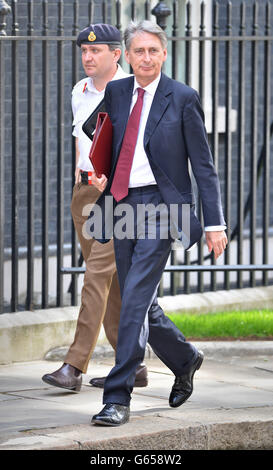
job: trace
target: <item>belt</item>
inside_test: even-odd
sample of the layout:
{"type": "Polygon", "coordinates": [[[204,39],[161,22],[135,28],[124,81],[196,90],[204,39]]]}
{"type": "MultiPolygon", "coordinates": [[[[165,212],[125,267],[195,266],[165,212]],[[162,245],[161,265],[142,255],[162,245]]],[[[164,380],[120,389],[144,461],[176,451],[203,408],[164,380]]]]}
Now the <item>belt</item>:
{"type": "Polygon", "coordinates": [[[81,171],[83,170],[80,171],[81,175],[81,182],[86,185],[92,185],[91,177],[92,173],[91,171],[81,171]]]}
{"type": "Polygon", "coordinates": [[[151,184],[149,185],[141,186],[128,188],[128,193],[142,193],[154,191],[159,191],[158,185],[156,184],[151,184]]]}

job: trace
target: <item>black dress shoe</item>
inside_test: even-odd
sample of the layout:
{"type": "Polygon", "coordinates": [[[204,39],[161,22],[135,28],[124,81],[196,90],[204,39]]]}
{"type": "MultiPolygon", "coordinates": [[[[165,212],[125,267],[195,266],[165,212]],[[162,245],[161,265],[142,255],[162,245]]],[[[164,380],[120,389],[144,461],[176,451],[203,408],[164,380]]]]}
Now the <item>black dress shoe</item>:
{"type": "Polygon", "coordinates": [[[105,405],[105,406],[100,413],[92,417],[91,423],[102,425],[111,426],[118,426],[124,424],[129,421],[130,410],[129,406],[114,404],[110,403],[105,405]]]}
{"type": "MultiPolygon", "coordinates": [[[[147,368],[145,365],[141,365],[137,367],[134,387],[146,387],[148,384],[148,375],[147,368]]],[[[94,386],[99,388],[103,388],[106,377],[102,377],[98,378],[95,378],[91,379],[89,383],[94,386]]]]}
{"type": "Polygon", "coordinates": [[[54,372],[50,374],[45,374],[42,378],[43,381],[48,384],[54,386],[72,391],[76,391],[79,392],[81,388],[82,380],[82,372],[78,369],[71,365],[64,363],[61,368],[54,372]]]}
{"type": "Polygon", "coordinates": [[[174,383],[169,399],[169,405],[172,407],[178,407],[184,403],[191,395],[193,391],[193,381],[194,373],[201,367],[204,357],[203,351],[199,351],[198,356],[196,360],[193,364],[189,372],[181,376],[177,376],[174,383]]]}

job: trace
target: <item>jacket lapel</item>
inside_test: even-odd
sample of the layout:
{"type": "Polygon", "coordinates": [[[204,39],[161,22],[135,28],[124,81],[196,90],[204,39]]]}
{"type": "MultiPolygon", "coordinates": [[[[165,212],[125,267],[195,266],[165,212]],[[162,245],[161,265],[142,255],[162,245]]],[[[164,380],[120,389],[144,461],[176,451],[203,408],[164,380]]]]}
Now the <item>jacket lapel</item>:
{"type": "MultiPolygon", "coordinates": [[[[145,149],[156,127],[168,106],[170,101],[170,95],[172,92],[172,81],[166,75],[162,74],[153,101],[148,118],[144,136],[144,147],[145,149]]],[[[117,103],[118,115],[118,125],[115,129],[116,134],[115,137],[115,153],[113,156],[113,167],[115,164],[119,154],[127,124],[129,115],[133,89],[134,83],[134,76],[130,76],[125,86],[120,90],[116,100],[113,100],[113,103],[117,103]]]]}
{"type": "Polygon", "coordinates": [[[150,111],[148,118],[144,136],[144,147],[145,149],[155,129],[163,115],[169,104],[170,100],[170,95],[172,91],[171,81],[166,75],[162,74],[158,87],[156,91],[150,111]]]}
{"type": "Polygon", "coordinates": [[[119,90],[119,94],[113,102],[117,104],[116,108],[118,113],[118,124],[115,128],[115,155],[113,155],[113,164],[117,159],[119,154],[127,124],[130,110],[133,89],[134,83],[134,76],[129,77],[125,87],[123,87],[119,90]]]}

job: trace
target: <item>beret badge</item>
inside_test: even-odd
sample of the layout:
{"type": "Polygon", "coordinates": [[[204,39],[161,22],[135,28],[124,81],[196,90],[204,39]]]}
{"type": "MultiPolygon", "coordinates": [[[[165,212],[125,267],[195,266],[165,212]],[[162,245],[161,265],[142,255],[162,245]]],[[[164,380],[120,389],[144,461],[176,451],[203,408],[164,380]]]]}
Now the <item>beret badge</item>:
{"type": "Polygon", "coordinates": [[[95,41],[96,40],[96,36],[94,32],[92,30],[88,36],[88,40],[91,42],[95,41]]]}

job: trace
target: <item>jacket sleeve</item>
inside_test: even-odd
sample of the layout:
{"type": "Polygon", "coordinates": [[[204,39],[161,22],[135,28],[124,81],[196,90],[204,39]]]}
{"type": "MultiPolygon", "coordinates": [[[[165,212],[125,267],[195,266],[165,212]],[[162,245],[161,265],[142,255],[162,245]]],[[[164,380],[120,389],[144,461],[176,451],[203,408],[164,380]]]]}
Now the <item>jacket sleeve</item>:
{"type": "Polygon", "coordinates": [[[221,201],[220,188],[219,180],[216,172],[208,142],[204,121],[204,113],[202,109],[198,94],[195,90],[187,100],[183,110],[183,119],[182,123],[187,152],[196,181],[201,199],[205,226],[225,225],[221,201]]]}

